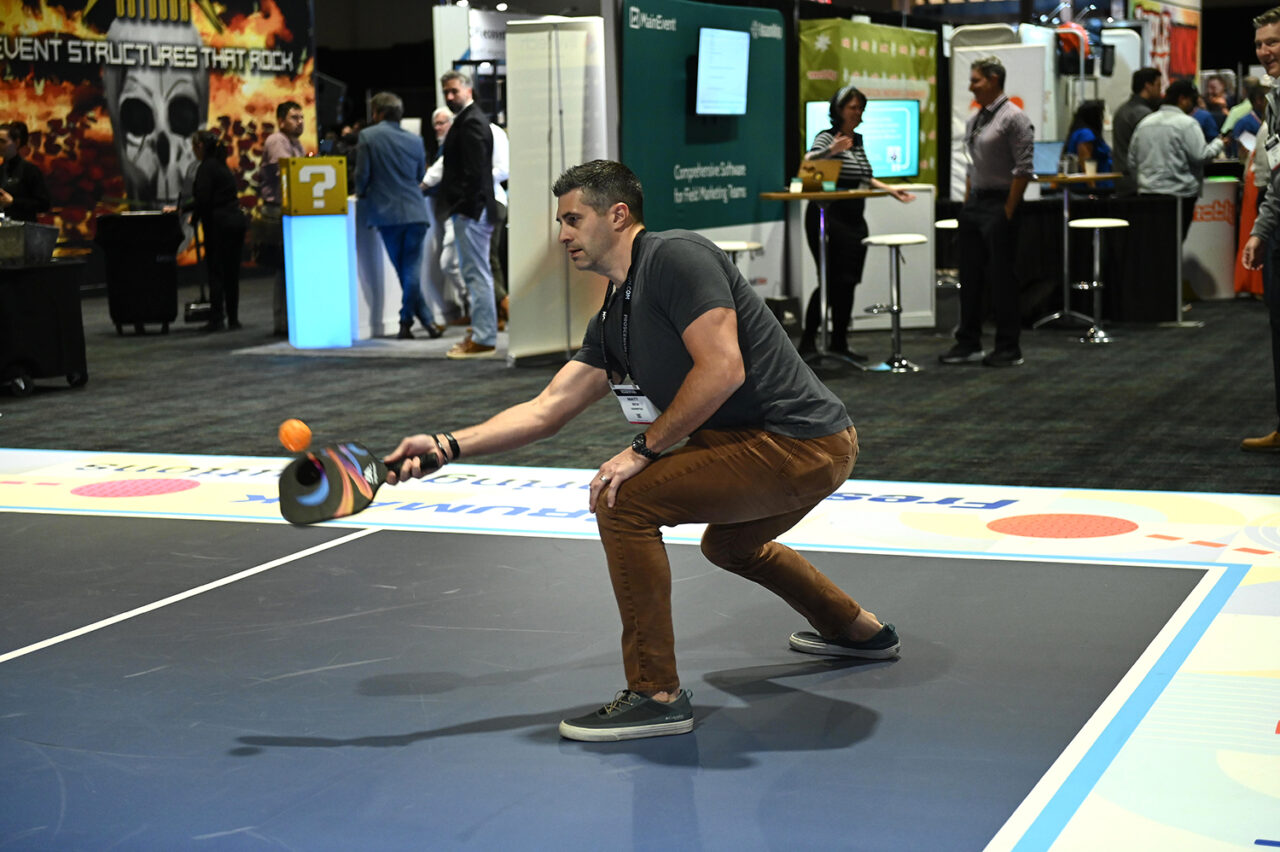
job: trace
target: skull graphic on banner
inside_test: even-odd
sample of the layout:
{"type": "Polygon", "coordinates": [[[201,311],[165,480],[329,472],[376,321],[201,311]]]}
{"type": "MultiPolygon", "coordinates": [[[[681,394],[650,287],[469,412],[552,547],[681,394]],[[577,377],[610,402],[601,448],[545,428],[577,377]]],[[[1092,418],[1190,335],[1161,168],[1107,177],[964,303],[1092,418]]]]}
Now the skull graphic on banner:
{"type": "MultiPolygon", "coordinates": [[[[149,203],[173,202],[177,199],[197,164],[189,141],[191,134],[205,125],[208,112],[209,80],[208,69],[145,65],[110,65],[104,68],[104,87],[116,150],[121,163],[127,195],[131,201],[149,203]]],[[[201,38],[191,23],[116,19],[108,30],[107,41],[127,45],[201,45],[201,38]]],[[[155,51],[134,51],[134,56],[153,56],[155,51]]]]}

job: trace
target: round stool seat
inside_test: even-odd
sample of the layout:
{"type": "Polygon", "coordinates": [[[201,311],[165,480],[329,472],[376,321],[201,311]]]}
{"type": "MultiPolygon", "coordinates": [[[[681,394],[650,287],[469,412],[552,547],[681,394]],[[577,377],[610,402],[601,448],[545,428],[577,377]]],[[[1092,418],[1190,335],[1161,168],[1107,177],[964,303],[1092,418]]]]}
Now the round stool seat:
{"type": "Polygon", "coordinates": [[[715,241],[715,245],[723,251],[727,253],[748,252],[754,252],[761,251],[763,247],[762,243],[754,241],[715,241]]]}
{"type": "Polygon", "coordinates": [[[873,235],[862,240],[863,245],[888,246],[900,246],[927,243],[928,239],[924,235],[907,233],[873,235]]]}
{"type": "Polygon", "coordinates": [[[935,221],[935,228],[939,230],[954,230],[958,229],[958,219],[952,218],[935,221]]]}
{"type": "Polygon", "coordinates": [[[1100,218],[1083,218],[1070,220],[1068,224],[1070,228],[1085,229],[1095,229],[1122,228],[1129,227],[1129,222],[1123,219],[1099,217],[1100,218]]]}

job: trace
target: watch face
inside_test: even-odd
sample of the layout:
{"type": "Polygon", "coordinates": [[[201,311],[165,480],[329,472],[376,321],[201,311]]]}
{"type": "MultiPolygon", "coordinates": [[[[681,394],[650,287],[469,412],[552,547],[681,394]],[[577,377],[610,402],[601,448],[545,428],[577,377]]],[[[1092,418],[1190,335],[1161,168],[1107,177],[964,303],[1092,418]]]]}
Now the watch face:
{"type": "Polygon", "coordinates": [[[641,433],[633,439],[632,449],[637,453],[651,460],[659,459],[661,454],[653,451],[647,447],[644,433],[641,433]]]}

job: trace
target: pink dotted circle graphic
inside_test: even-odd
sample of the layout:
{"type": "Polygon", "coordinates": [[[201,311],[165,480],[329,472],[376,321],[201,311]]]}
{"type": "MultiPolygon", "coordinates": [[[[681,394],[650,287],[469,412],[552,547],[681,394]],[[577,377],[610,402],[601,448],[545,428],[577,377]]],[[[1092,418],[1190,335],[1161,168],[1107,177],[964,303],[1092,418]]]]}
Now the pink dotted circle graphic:
{"type": "Polygon", "coordinates": [[[177,493],[198,487],[199,483],[189,479],[127,479],[83,485],[73,489],[71,493],[80,496],[102,498],[141,497],[154,496],[177,493]]]}
{"type": "Polygon", "coordinates": [[[1138,528],[1138,524],[1125,519],[1107,516],[1082,514],[1035,514],[1003,518],[987,524],[988,529],[1001,534],[1025,537],[1071,539],[1115,536],[1131,532],[1138,528]]]}

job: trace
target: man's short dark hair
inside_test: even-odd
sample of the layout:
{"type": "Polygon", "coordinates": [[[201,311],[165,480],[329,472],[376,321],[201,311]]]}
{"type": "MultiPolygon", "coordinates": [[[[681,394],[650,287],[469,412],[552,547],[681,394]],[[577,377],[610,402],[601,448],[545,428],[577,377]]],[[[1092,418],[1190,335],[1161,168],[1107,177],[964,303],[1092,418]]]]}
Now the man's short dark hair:
{"type": "Polygon", "coordinates": [[[11,139],[18,148],[25,146],[29,138],[29,133],[27,125],[21,121],[12,121],[0,126],[7,130],[11,139]]]}
{"type": "Polygon", "coordinates": [[[1272,24],[1280,23],[1280,7],[1275,7],[1252,19],[1255,30],[1267,25],[1272,24]]]}
{"type": "Polygon", "coordinates": [[[1150,83],[1159,81],[1163,75],[1159,69],[1152,67],[1143,67],[1133,72],[1131,83],[1131,92],[1134,94],[1140,94],[1150,83]]]}
{"type": "Polygon", "coordinates": [[[992,56],[977,59],[971,63],[971,70],[976,69],[983,76],[989,78],[995,78],[999,87],[1003,90],[1006,78],[1006,70],[999,58],[992,56]]]}
{"type": "Polygon", "coordinates": [[[451,81],[457,81],[461,84],[463,88],[471,89],[473,86],[470,76],[463,72],[456,70],[450,70],[441,75],[440,81],[442,86],[451,81]]]}
{"type": "Polygon", "coordinates": [[[1198,99],[1199,95],[1198,89],[1195,84],[1188,80],[1174,80],[1166,89],[1163,102],[1170,105],[1178,105],[1179,101],[1183,98],[1189,97],[1194,102],[1198,99]]]}
{"type": "Polygon", "coordinates": [[[594,160],[568,169],[554,183],[552,189],[554,196],[558,198],[576,189],[581,189],[583,202],[599,214],[604,214],[610,207],[619,202],[627,204],[633,219],[643,225],[643,191],[638,177],[627,167],[619,162],[604,160],[594,160]]]}
{"type": "Polygon", "coordinates": [[[299,103],[289,100],[279,104],[276,109],[277,122],[283,122],[286,118],[289,112],[295,109],[302,109],[299,103]]]}

